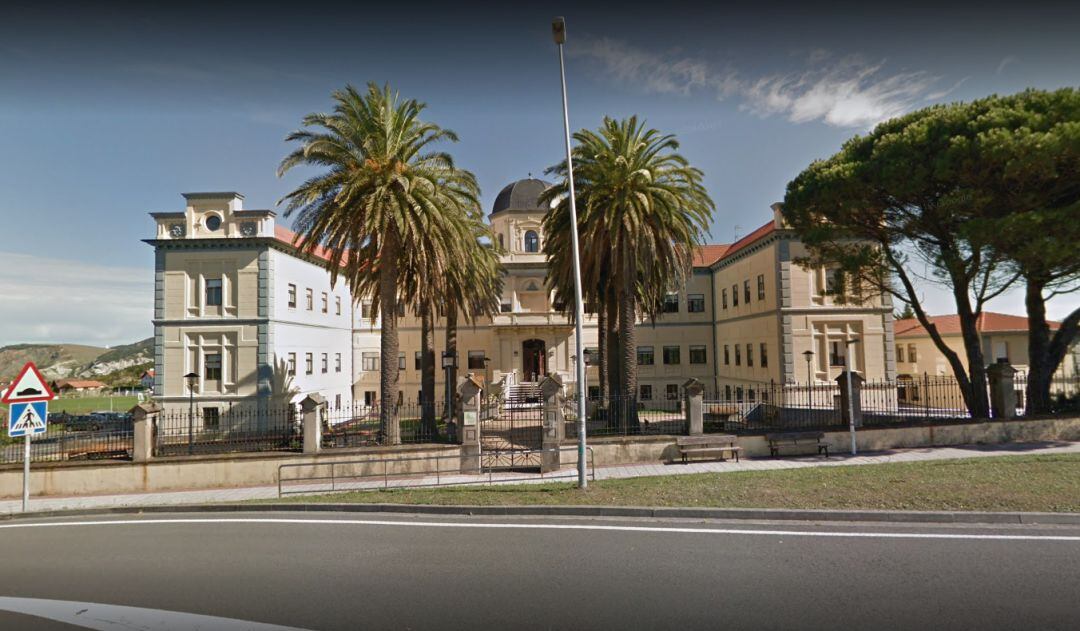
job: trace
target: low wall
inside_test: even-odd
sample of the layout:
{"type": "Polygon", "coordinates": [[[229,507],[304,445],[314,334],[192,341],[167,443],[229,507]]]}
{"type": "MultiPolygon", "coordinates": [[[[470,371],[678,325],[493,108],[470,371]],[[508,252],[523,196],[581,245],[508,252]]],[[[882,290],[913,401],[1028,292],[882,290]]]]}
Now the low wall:
{"type": "MultiPolygon", "coordinates": [[[[327,463],[388,457],[447,457],[438,464],[444,470],[452,470],[460,453],[459,446],[409,446],[338,450],[316,456],[297,454],[234,454],[158,459],[148,462],[72,462],[35,465],[31,475],[31,495],[95,495],[271,485],[278,483],[278,466],[285,464],[306,465],[289,471],[288,476],[329,475],[327,463]]],[[[1053,441],[1080,441],[1080,418],[1056,418],[896,428],[863,428],[856,433],[859,452],[952,445],[1053,441]]],[[[641,436],[637,437],[598,437],[588,440],[596,467],[618,464],[671,462],[678,459],[674,436],[641,436]]],[[[0,469],[0,497],[11,498],[22,496],[22,468],[13,466],[0,469]]],[[[436,465],[431,459],[390,464],[386,474],[433,473],[436,465]]],[[[737,440],[746,457],[769,456],[768,447],[763,436],[742,436],[737,440]]],[[[825,437],[832,453],[844,453],[850,448],[847,431],[831,431],[825,437]]],[[[368,464],[339,470],[340,476],[349,473],[383,473],[382,465],[368,464]]],[[[562,453],[563,467],[576,465],[576,453],[567,442],[562,453]]]]}

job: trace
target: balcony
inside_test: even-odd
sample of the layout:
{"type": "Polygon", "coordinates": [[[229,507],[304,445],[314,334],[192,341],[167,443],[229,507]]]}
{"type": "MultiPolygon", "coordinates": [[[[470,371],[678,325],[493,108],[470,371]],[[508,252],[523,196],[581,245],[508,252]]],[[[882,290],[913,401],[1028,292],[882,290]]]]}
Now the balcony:
{"type": "Polygon", "coordinates": [[[492,324],[496,327],[521,326],[563,326],[567,327],[571,326],[569,319],[559,312],[549,311],[545,312],[521,312],[501,313],[494,316],[492,324]]]}

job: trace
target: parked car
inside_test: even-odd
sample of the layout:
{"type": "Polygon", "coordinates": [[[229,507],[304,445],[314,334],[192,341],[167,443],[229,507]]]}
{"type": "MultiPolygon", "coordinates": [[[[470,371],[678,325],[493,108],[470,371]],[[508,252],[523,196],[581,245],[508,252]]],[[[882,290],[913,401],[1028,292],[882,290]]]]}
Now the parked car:
{"type": "Polygon", "coordinates": [[[105,431],[132,430],[132,417],[129,413],[103,411],[72,417],[68,420],[66,426],[69,431],[105,431]]]}

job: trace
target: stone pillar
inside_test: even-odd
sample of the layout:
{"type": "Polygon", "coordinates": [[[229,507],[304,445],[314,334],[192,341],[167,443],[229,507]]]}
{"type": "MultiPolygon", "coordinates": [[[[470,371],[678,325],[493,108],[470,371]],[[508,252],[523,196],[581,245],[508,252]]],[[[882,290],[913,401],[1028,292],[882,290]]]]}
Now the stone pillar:
{"type": "Polygon", "coordinates": [[[541,473],[557,471],[561,468],[561,455],[560,450],[562,441],[565,435],[565,424],[563,410],[564,392],[564,385],[562,379],[556,374],[549,374],[540,384],[543,401],[543,415],[541,467],[541,473]]]}
{"type": "Polygon", "coordinates": [[[303,435],[303,454],[318,454],[321,450],[321,439],[323,416],[326,404],[325,398],[316,392],[304,398],[301,403],[303,435]]]}
{"type": "Polygon", "coordinates": [[[854,411],[854,423],[855,427],[861,427],[862,423],[861,392],[861,387],[864,381],[863,377],[857,373],[849,373],[845,370],[836,379],[839,389],[839,393],[841,418],[846,427],[849,423],[849,410],[854,411]],[[851,394],[853,401],[853,406],[849,406],[848,397],[847,379],[849,374],[851,375],[851,394]]]}
{"type": "Polygon", "coordinates": [[[703,385],[696,379],[692,378],[684,383],[684,411],[686,420],[688,435],[703,435],[703,385]]]}
{"type": "Polygon", "coordinates": [[[991,364],[987,370],[990,390],[993,419],[1011,419],[1016,417],[1017,405],[1017,400],[1014,383],[1014,376],[1017,371],[1006,361],[991,364]]]}
{"type": "Polygon", "coordinates": [[[481,473],[480,452],[480,415],[481,397],[483,390],[483,381],[471,373],[459,382],[457,389],[461,402],[460,416],[457,423],[459,428],[458,434],[461,444],[460,472],[468,474],[477,474],[481,473]]]}
{"type": "Polygon", "coordinates": [[[156,403],[146,402],[134,406],[130,411],[133,417],[133,444],[132,457],[134,462],[145,462],[151,460],[153,456],[154,428],[157,416],[161,409],[156,403]]]}

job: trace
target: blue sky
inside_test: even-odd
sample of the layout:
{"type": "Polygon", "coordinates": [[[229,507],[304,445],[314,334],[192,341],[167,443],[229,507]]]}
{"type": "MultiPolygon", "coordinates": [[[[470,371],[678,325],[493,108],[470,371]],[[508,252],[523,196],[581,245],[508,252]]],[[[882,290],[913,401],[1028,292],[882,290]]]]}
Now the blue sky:
{"type": "MultiPolygon", "coordinates": [[[[449,151],[479,178],[487,208],[502,185],[556,163],[562,150],[557,58],[549,33],[550,17],[561,13],[568,19],[568,73],[571,125],[595,127],[603,116],[643,115],[654,126],[680,136],[683,154],[706,173],[706,184],[717,206],[710,241],[727,242],[765,222],[788,181],[812,160],[832,154],[845,139],[890,116],[930,104],[1034,88],[1080,85],[1080,8],[1063,3],[985,3],[978,11],[919,2],[882,8],[863,2],[823,8],[763,1],[747,7],[669,3],[651,6],[532,3],[409,5],[405,12],[319,2],[316,14],[303,3],[234,5],[183,3],[165,9],[145,2],[8,6],[0,26],[0,228],[0,344],[29,341],[119,344],[150,335],[152,250],[140,241],[153,233],[148,211],[182,210],[181,191],[236,190],[246,195],[246,208],[270,208],[303,174],[277,179],[274,168],[288,148],[282,139],[306,113],[327,109],[330,91],[347,83],[384,82],[428,104],[428,117],[462,137],[449,151]]],[[[994,310],[1023,313],[1020,295],[1010,294],[991,305],[994,310]]],[[[926,287],[933,311],[950,310],[938,289],[926,287]]],[[[1066,297],[1051,302],[1051,315],[1060,315],[1077,300],[1066,297]]]]}

